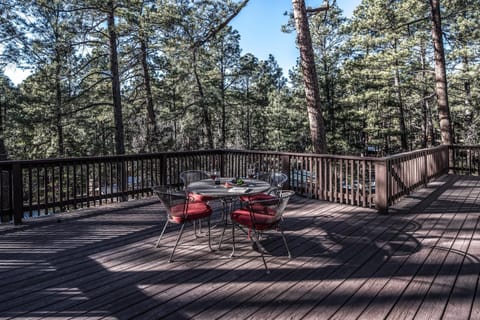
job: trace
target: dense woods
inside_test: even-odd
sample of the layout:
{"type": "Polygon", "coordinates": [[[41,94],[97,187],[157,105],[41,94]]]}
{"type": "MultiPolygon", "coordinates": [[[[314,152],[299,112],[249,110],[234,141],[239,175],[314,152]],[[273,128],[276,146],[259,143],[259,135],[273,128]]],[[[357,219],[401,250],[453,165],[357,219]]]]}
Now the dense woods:
{"type": "MultiPolygon", "coordinates": [[[[0,67],[12,64],[32,70],[32,74],[17,87],[0,71],[0,153],[3,158],[20,159],[221,148],[309,152],[314,150],[301,65],[288,72],[288,79],[272,55],[265,61],[241,50],[239,42],[240,35],[228,23],[249,1],[217,0],[13,0],[0,2],[0,67]]],[[[348,20],[333,1],[325,11],[306,10],[312,44],[327,152],[338,154],[358,154],[383,155],[435,145],[442,142],[444,128],[451,126],[455,143],[480,144],[480,76],[480,2],[475,0],[398,0],[394,1],[364,0],[348,20]],[[434,5],[441,16],[441,38],[435,38],[434,5]],[[438,40],[443,44],[445,69],[438,71],[438,40]],[[445,76],[445,96],[439,96],[440,72],[445,76]]],[[[283,26],[284,32],[294,32],[295,22],[292,8],[289,24],[283,26]]]]}

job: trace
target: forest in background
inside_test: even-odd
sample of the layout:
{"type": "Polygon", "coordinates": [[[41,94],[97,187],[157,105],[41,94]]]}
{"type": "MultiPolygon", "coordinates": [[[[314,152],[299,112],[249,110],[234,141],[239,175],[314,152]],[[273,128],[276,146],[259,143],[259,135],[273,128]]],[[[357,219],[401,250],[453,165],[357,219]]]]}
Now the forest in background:
{"type": "MultiPolygon", "coordinates": [[[[29,159],[222,148],[303,152],[312,151],[301,69],[298,65],[286,77],[272,55],[265,61],[242,51],[239,45],[240,35],[227,24],[248,1],[184,0],[13,0],[0,2],[0,38],[2,45],[0,69],[11,63],[33,70],[32,74],[17,87],[0,72],[0,151],[4,159],[29,159]]],[[[407,0],[363,0],[350,19],[345,18],[334,2],[327,11],[310,16],[310,30],[313,44],[328,152],[333,154],[384,155],[440,144],[435,85],[429,1],[407,0]]],[[[446,55],[449,102],[455,143],[480,144],[480,79],[479,75],[480,43],[480,2],[471,0],[442,0],[441,4],[443,33],[446,55]]],[[[285,32],[294,32],[292,17],[288,25],[282,26],[285,32]]]]}

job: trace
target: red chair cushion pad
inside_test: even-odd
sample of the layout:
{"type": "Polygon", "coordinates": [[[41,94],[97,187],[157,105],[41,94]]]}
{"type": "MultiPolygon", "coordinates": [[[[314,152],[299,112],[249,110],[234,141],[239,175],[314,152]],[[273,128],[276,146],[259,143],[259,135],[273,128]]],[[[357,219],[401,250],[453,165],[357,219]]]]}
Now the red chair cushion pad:
{"type": "Polygon", "coordinates": [[[260,194],[255,194],[250,196],[246,195],[241,196],[240,199],[240,200],[244,202],[253,201],[264,201],[271,200],[274,202],[275,202],[279,199],[278,198],[272,195],[264,193],[258,193],[260,194]]]}
{"type": "Polygon", "coordinates": [[[214,200],[214,198],[212,197],[199,194],[191,192],[190,192],[188,196],[191,201],[194,202],[204,202],[214,200]]]}
{"type": "Polygon", "coordinates": [[[193,202],[186,205],[180,204],[176,205],[171,208],[171,217],[172,221],[178,223],[182,223],[186,221],[190,221],[208,217],[212,214],[212,210],[210,206],[203,202],[193,202]],[[185,213],[185,205],[187,208],[185,213]]]}
{"type": "Polygon", "coordinates": [[[246,226],[250,228],[254,227],[257,230],[265,230],[273,228],[277,223],[278,219],[275,215],[275,210],[268,207],[263,206],[259,205],[254,205],[253,209],[254,221],[252,219],[250,211],[248,208],[241,208],[234,211],[231,216],[231,219],[237,223],[246,226]]]}

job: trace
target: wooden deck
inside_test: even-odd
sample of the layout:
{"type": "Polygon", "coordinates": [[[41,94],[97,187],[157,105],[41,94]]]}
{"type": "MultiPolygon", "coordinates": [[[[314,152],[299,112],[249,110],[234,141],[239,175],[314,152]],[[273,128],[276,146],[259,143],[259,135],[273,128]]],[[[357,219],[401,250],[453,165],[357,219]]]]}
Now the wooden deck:
{"type": "MultiPolygon", "coordinates": [[[[153,246],[163,224],[162,208],[154,198],[134,201],[105,207],[80,210],[73,213],[29,222],[19,227],[3,226],[0,230],[0,319],[9,319],[229,319],[480,319],[480,225],[480,182],[478,178],[451,176],[445,177],[402,201],[386,215],[379,215],[373,210],[340,205],[297,197],[289,204],[284,221],[286,233],[295,259],[287,260],[282,242],[275,236],[264,238],[264,245],[272,254],[267,260],[272,273],[266,276],[260,257],[252,249],[246,237],[240,235],[236,259],[228,259],[228,238],[222,251],[210,253],[203,238],[195,241],[190,228],[176,253],[174,262],[167,263],[169,248],[153,246]]],[[[170,243],[177,233],[171,228],[164,240],[170,243]]]]}

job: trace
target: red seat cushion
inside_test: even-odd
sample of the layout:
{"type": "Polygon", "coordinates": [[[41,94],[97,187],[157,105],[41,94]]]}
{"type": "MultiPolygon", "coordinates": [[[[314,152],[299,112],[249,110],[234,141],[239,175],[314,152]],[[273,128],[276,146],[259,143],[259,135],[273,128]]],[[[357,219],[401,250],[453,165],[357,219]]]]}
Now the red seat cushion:
{"type": "Polygon", "coordinates": [[[250,196],[246,195],[240,196],[240,200],[244,202],[253,201],[265,201],[264,205],[268,205],[275,204],[278,200],[279,199],[275,196],[269,194],[263,193],[258,193],[260,194],[255,194],[250,196]],[[268,202],[268,200],[273,200],[270,202],[268,202]]]}
{"type": "Polygon", "coordinates": [[[171,207],[171,218],[173,222],[180,223],[187,221],[195,220],[208,217],[212,214],[212,210],[210,206],[203,202],[193,202],[187,204],[189,205],[179,204],[171,207]],[[185,213],[185,205],[187,208],[185,213]]]}
{"type": "Polygon", "coordinates": [[[215,199],[214,197],[208,196],[203,195],[191,192],[188,195],[189,199],[193,202],[205,202],[210,201],[215,199]]]}
{"type": "Polygon", "coordinates": [[[231,219],[237,223],[251,228],[253,227],[258,230],[264,230],[271,229],[279,220],[275,215],[276,211],[271,208],[259,205],[254,205],[253,208],[254,222],[251,216],[250,209],[246,208],[241,208],[234,211],[231,216],[231,219]]]}

